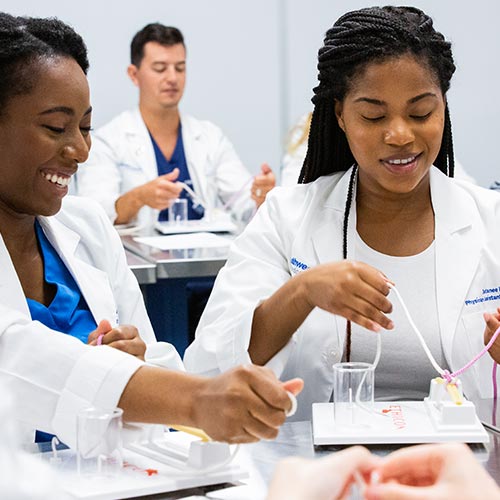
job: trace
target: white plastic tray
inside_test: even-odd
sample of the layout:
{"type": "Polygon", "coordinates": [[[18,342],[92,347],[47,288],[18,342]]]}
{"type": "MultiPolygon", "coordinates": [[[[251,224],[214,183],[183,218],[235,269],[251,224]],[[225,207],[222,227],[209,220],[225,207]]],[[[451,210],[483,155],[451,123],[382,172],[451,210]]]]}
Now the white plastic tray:
{"type": "Polygon", "coordinates": [[[394,443],[407,444],[457,441],[469,443],[487,443],[489,439],[488,434],[477,417],[475,423],[469,427],[458,426],[437,427],[429,414],[423,401],[413,402],[391,402],[375,402],[374,407],[375,412],[362,411],[361,423],[350,426],[341,426],[335,425],[334,412],[334,403],[316,403],[312,406],[314,445],[320,445],[383,444],[390,444],[394,443]],[[384,411],[385,416],[376,414],[384,411]]]}
{"type": "MultiPolygon", "coordinates": [[[[59,464],[50,463],[51,453],[43,453],[39,455],[44,461],[48,462],[55,471],[59,480],[58,485],[61,489],[69,494],[71,498],[101,500],[121,499],[162,493],[203,486],[226,483],[233,483],[247,478],[249,473],[233,462],[215,471],[197,471],[182,470],[169,466],[124,448],[123,455],[125,466],[121,474],[112,478],[106,477],[80,478],[76,472],[76,458],[74,450],[66,449],[58,452],[59,464]]],[[[183,436],[183,433],[171,433],[172,437],[173,450],[178,451],[180,446],[186,445],[186,451],[191,438],[183,436]]]]}

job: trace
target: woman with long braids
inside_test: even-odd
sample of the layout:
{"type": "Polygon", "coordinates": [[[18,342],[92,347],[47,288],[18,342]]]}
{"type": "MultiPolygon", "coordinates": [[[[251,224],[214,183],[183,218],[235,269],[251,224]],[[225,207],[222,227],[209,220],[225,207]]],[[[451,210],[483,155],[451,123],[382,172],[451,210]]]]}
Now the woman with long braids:
{"type": "MultiPolygon", "coordinates": [[[[312,403],[328,401],[332,396],[333,364],[342,360],[373,362],[377,335],[382,335],[382,356],[376,372],[376,398],[381,399],[421,399],[428,394],[430,379],[436,375],[394,294],[390,294],[389,282],[396,284],[438,365],[454,371],[470,361],[499,324],[497,315],[488,314],[486,334],[484,313],[495,312],[500,303],[500,197],[489,191],[454,179],[453,142],[447,94],[455,67],[449,42],[433,26],[433,21],[424,12],[412,7],[373,7],[343,14],[328,32],[318,56],[319,84],[314,90],[314,107],[307,151],[298,187],[275,189],[243,234],[235,241],[226,266],[221,272],[198,329],[196,339],[184,358],[188,370],[214,374],[246,361],[271,367],[280,377],[301,376],[305,382],[296,419],[309,418],[312,403]]],[[[491,397],[491,356],[485,356],[461,377],[467,396],[491,397]]],[[[500,349],[489,351],[500,361],[500,349]]]]}

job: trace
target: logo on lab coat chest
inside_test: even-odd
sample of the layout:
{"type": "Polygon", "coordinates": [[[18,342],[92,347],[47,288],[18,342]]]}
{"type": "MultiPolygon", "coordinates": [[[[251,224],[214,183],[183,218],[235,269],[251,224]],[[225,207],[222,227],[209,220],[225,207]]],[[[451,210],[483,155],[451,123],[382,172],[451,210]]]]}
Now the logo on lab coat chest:
{"type": "Polygon", "coordinates": [[[300,272],[308,269],[309,267],[308,265],[300,261],[294,257],[290,258],[290,262],[293,274],[296,274],[300,272]]]}
{"type": "Polygon", "coordinates": [[[500,300],[500,286],[489,288],[483,288],[478,296],[469,298],[465,300],[465,306],[468,306],[491,301],[500,300]]]}

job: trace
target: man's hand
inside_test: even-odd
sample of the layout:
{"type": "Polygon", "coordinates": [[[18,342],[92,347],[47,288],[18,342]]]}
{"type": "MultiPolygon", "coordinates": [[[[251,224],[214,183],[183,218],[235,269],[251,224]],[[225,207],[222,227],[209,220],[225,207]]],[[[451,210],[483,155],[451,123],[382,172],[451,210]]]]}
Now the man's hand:
{"type": "Polygon", "coordinates": [[[251,196],[258,208],[265,200],[266,196],[269,191],[275,187],[276,183],[275,176],[272,170],[268,164],[265,163],[261,165],[261,174],[255,176],[251,189],[251,196]]]}
{"type": "Polygon", "coordinates": [[[140,194],[143,204],[155,209],[163,210],[171,206],[174,200],[178,198],[184,188],[176,181],[179,175],[179,169],[175,168],[172,172],[159,176],[153,180],[145,184],[140,187],[140,194]]]}
{"type": "Polygon", "coordinates": [[[173,171],[158,177],[142,185],[136,187],[125,193],[118,198],[115,203],[116,216],[114,224],[125,224],[130,222],[138,213],[142,207],[148,206],[154,209],[163,210],[171,206],[174,200],[178,198],[183,189],[181,183],[176,182],[179,175],[179,169],[175,168],[173,171]]]}

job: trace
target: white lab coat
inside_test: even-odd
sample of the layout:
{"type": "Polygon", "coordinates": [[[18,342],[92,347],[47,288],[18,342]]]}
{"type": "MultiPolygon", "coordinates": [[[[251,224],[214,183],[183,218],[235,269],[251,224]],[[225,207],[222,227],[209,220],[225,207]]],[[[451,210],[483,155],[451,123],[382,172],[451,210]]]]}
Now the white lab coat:
{"type": "MultiPolygon", "coordinates": [[[[37,321],[32,321],[24,293],[7,249],[0,234],[0,381],[9,386],[16,398],[15,416],[23,424],[24,440],[33,440],[33,428],[57,434],[67,445],[74,445],[76,416],[81,409],[92,406],[107,408],[116,407],[122,392],[133,373],[144,364],[135,357],[106,346],[99,347],[87,346],[74,337],[51,330],[37,321]]],[[[183,369],[179,356],[171,344],[157,343],[147,315],[138,283],[127,265],[120,239],[101,208],[94,202],[70,196],[63,201],[63,209],[54,217],[40,217],[39,220],[47,236],[75,279],[96,321],[107,319],[113,324],[132,324],[137,327],[142,338],[147,343],[146,362],[176,369],[183,369]]]]}
{"type": "MultiPolygon", "coordinates": [[[[112,221],[116,219],[115,203],[118,197],[136,187],[155,179],[158,175],[156,160],[151,138],[138,108],[124,112],[96,131],[92,136],[92,146],[88,161],[80,166],[77,176],[77,194],[95,199],[101,204],[112,221]]],[[[219,128],[210,122],[198,120],[188,115],[181,115],[182,135],[187,164],[194,189],[204,206],[208,209],[219,207],[226,203],[230,204],[231,213],[239,220],[247,220],[253,212],[255,205],[250,196],[251,176],[238,157],[232,145],[219,128]]],[[[152,225],[158,218],[158,211],[146,206],[139,211],[136,222],[140,226],[152,225]]]]}
{"type": "MultiPolygon", "coordinates": [[[[342,223],[350,172],[323,177],[312,183],[274,190],[243,233],[233,243],[227,263],[218,276],[213,291],[199,325],[194,343],[186,351],[184,360],[187,371],[214,374],[238,364],[251,362],[248,351],[254,309],[294,275],[307,267],[342,259],[342,223]]],[[[462,367],[482,349],[484,328],[483,311],[494,312],[500,304],[500,200],[497,193],[464,182],[448,178],[435,168],[431,168],[431,193],[435,219],[436,289],[440,332],[446,361],[453,371],[462,367]],[[483,292],[497,288],[497,292],[483,292]]],[[[328,401],[332,392],[332,365],[341,360],[344,341],[345,319],[315,308],[289,342],[268,364],[283,380],[297,376],[304,378],[305,387],[299,398],[299,408],[295,419],[310,419],[311,403],[328,401]]],[[[491,375],[493,362],[487,354],[460,378],[469,397],[492,397],[491,375]]],[[[348,258],[355,260],[353,244],[356,212],[353,202],[349,218],[348,243],[348,258]]]]}

